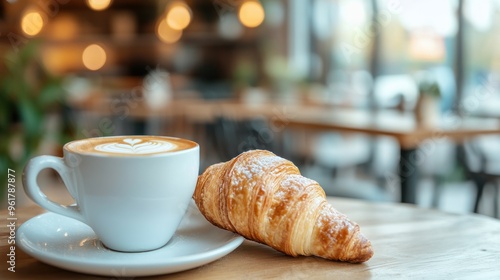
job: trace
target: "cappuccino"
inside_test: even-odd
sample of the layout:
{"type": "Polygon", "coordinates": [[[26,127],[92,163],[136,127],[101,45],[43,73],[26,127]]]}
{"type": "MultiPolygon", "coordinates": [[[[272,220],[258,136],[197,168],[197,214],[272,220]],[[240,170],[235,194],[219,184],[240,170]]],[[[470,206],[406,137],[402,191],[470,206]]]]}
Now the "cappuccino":
{"type": "Polygon", "coordinates": [[[154,250],[163,246],[171,239],[183,217],[191,200],[198,178],[200,153],[198,144],[189,140],[170,137],[154,136],[114,136],[79,140],[68,143],[64,146],[64,158],[47,155],[38,156],[30,160],[26,166],[23,175],[23,185],[28,196],[45,209],[80,221],[91,227],[104,246],[113,250],[125,252],[138,252],[154,250]],[[38,173],[47,168],[53,169],[59,174],[67,189],[75,201],[77,205],[62,205],[49,199],[37,183],[38,173]]]}
{"type": "Polygon", "coordinates": [[[78,154],[98,154],[110,156],[144,156],[153,155],[176,152],[191,149],[197,146],[197,143],[184,139],[171,137],[157,136],[114,136],[110,137],[106,137],[78,140],[70,142],[65,145],[65,149],[78,154]]]}

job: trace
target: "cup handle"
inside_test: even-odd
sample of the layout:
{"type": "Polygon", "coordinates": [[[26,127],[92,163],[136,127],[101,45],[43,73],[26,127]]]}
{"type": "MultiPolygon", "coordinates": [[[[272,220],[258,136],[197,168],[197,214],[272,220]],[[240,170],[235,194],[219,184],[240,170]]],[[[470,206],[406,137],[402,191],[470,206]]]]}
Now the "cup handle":
{"type": "MultiPolygon", "coordinates": [[[[38,174],[43,170],[47,168],[55,170],[61,177],[67,189],[74,187],[69,185],[67,185],[72,183],[69,177],[70,168],[65,164],[63,158],[45,155],[46,156],[39,156],[34,158],[29,161],[24,170],[23,177],[23,182],[24,190],[31,199],[42,207],[52,212],[76,219],[85,223],[85,219],[79,210],[78,206],[71,205],[65,206],[51,200],[43,193],[38,184],[37,181],[38,174]]],[[[73,195],[74,195],[74,192],[69,192],[73,195]]]]}

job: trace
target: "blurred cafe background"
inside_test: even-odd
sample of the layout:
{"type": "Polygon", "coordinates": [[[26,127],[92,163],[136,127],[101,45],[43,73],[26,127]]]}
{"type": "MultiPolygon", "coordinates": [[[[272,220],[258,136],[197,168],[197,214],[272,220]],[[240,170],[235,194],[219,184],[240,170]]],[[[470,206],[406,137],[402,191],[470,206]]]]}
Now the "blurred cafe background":
{"type": "MultiPolygon", "coordinates": [[[[248,149],[267,149],[294,162],[304,175],[319,182],[327,194],[383,202],[400,202],[402,142],[390,130],[419,131],[433,127],[438,133],[443,121],[474,117],[477,128],[489,123],[497,124],[500,117],[500,1],[496,0],[216,0],[34,0],[2,0],[0,4],[0,160],[2,193],[6,193],[7,169],[15,169],[18,203],[29,204],[30,200],[22,197],[21,171],[28,158],[42,154],[62,155],[62,145],[71,140],[98,136],[144,134],[177,136],[196,140],[201,146],[202,171],[211,164],[229,159],[248,149]],[[386,133],[376,133],[377,119],[385,118],[386,133]],[[352,128],[342,130],[326,127],[325,122],[352,128]],[[307,118],[307,123],[294,123],[307,118]]],[[[500,163],[500,125],[496,125],[497,133],[464,137],[432,137],[423,142],[411,137],[403,142],[416,144],[410,151],[419,158],[410,164],[419,171],[415,180],[417,205],[459,213],[475,212],[498,218],[500,163]]],[[[40,184],[57,199],[69,199],[57,173],[47,170],[39,178],[40,184]]]]}

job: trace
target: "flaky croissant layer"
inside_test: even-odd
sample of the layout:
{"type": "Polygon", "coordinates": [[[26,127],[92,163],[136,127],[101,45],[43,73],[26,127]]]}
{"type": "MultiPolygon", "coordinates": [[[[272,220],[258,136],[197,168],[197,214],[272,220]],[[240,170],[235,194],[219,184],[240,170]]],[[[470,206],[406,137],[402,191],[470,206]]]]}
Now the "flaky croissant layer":
{"type": "Polygon", "coordinates": [[[202,214],[214,225],[239,234],[247,238],[270,246],[286,254],[293,256],[303,255],[308,256],[313,255],[327,259],[357,263],[367,261],[373,254],[371,243],[360,232],[359,226],[331,206],[326,200],[325,192],[317,182],[301,176],[297,167],[291,162],[264,150],[254,150],[243,153],[227,162],[212,165],[199,177],[196,189],[193,197],[202,214]]]}

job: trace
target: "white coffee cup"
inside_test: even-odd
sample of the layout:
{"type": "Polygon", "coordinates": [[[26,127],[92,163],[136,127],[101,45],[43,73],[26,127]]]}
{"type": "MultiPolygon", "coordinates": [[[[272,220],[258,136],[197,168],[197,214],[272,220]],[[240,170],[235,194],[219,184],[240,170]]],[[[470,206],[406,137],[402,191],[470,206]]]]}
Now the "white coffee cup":
{"type": "Polygon", "coordinates": [[[84,139],[67,143],[64,147],[64,158],[52,156],[39,156],[31,159],[25,168],[23,176],[24,188],[29,197],[42,207],[50,211],[76,219],[90,226],[105,246],[114,250],[128,252],[135,252],[152,250],[162,247],[171,239],[184,215],[195,189],[199,168],[199,145],[186,139],[156,136],[115,136],[84,139]],[[40,171],[49,167],[59,173],[69,192],[75,200],[76,205],[64,206],[48,199],[37,183],[37,177],[40,171]]]}

